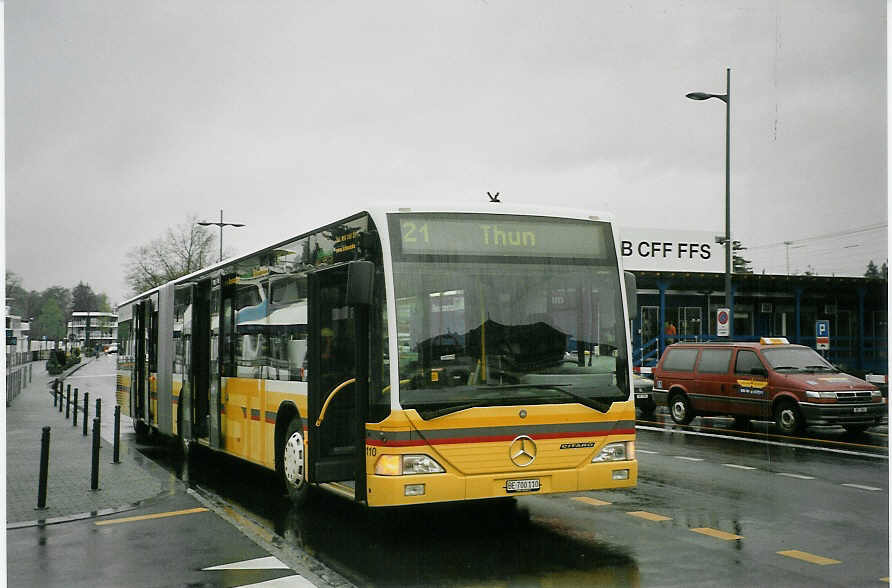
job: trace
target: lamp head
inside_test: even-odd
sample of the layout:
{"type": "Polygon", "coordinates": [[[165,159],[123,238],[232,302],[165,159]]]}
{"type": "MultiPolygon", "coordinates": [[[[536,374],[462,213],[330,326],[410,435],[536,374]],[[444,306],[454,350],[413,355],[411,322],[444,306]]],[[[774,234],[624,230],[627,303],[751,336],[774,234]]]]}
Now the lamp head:
{"type": "Polygon", "coordinates": [[[706,100],[712,98],[717,98],[727,103],[727,95],[723,94],[721,95],[717,94],[713,94],[701,92],[693,92],[686,94],[686,97],[693,100],[706,100]]]}

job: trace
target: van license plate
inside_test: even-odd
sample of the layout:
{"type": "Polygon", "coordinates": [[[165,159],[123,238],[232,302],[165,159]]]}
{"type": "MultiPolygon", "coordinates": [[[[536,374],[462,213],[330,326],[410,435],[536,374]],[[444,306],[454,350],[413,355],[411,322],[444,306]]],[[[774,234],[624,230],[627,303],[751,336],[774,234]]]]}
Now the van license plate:
{"type": "Polygon", "coordinates": [[[648,399],[650,395],[646,394],[636,394],[636,398],[639,399],[648,399]]]}
{"type": "Polygon", "coordinates": [[[856,407],[852,409],[854,413],[866,413],[867,411],[867,407],[856,407]]]}
{"type": "Polygon", "coordinates": [[[540,489],[540,479],[521,479],[519,480],[507,480],[506,487],[506,492],[513,492],[536,491],[540,489]]]}

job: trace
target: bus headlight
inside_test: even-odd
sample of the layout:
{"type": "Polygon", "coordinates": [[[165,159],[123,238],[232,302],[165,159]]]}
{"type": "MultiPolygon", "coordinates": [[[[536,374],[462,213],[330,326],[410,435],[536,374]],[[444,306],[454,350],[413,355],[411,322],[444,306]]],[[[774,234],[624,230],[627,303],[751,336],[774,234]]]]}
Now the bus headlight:
{"type": "Polygon", "coordinates": [[[406,455],[381,455],[376,462],[375,467],[375,474],[392,476],[437,473],[444,473],[445,469],[441,465],[428,455],[420,454],[410,454],[406,455]]]}
{"type": "Polygon", "coordinates": [[[623,442],[611,443],[604,446],[599,453],[592,459],[592,463],[615,461],[633,460],[635,456],[634,453],[634,442],[627,441],[623,442]]]}

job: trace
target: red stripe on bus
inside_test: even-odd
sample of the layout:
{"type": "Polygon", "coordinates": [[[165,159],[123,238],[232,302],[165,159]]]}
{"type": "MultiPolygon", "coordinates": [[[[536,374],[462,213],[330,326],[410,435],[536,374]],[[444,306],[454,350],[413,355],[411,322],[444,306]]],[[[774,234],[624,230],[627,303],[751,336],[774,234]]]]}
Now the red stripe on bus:
{"type": "MultiPolygon", "coordinates": [[[[366,444],[372,446],[402,447],[447,444],[480,443],[514,440],[518,435],[501,435],[497,436],[489,436],[467,437],[436,439],[426,440],[422,439],[401,441],[385,441],[373,439],[367,439],[366,444]]],[[[534,440],[568,438],[591,437],[630,434],[635,434],[634,429],[616,429],[607,431],[568,433],[552,433],[529,435],[534,440]]]]}

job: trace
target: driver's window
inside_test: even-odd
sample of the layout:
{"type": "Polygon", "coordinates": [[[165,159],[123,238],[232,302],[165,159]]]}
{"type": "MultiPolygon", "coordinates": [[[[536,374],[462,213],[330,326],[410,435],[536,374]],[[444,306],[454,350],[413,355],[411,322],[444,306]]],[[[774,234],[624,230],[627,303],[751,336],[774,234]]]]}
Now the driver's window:
{"type": "Polygon", "coordinates": [[[753,368],[763,368],[763,366],[755,352],[744,350],[738,351],[735,366],[735,373],[750,375],[753,368]]]}

